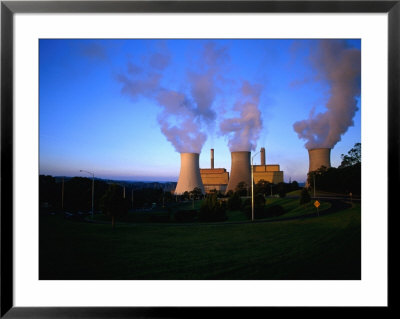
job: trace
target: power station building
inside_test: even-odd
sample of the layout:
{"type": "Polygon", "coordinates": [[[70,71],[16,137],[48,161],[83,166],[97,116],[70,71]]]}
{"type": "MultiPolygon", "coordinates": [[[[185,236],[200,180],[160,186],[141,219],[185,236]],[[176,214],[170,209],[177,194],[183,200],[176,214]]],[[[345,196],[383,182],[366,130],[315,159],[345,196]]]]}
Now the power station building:
{"type": "Polygon", "coordinates": [[[265,147],[261,148],[260,154],[261,164],[259,165],[253,165],[253,175],[254,181],[256,184],[261,180],[263,180],[270,183],[277,184],[283,182],[284,182],[284,176],[283,171],[280,170],[280,165],[276,164],[274,164],[266,165],[265,156],[265,147]]]}
{"type": "MultiPolygon", "coordinates": [[[[187,191],[188,192],[192,191],[195,187],[199,188],[203,193],[208,193],[214,190],[218,191],[222,193],[226,193],[230,190],[235,191],[239,183],[244,182],[249,187],[251,187],[251,165],[250,160],[251,156],[251,152],[247,151],[243,151],[231,152],[231,170],[230,174],[225,168],[214,168],[214,149],[211,149],[211,168],[207,169],[199,169],[199,154],[195,153],[181,153],[181,165],[179,179],[174,193],[180,195],[187,191]]],[[[275,184],[283,182],[284,180],[283,172],[278,164],[266,165],[265,158],[265,148],[261,148],[260,154],[261,158],[261,165],[253,165],[253,174],[254,182],[257,183],[261,180],[275,184]]]]}
{"type": "MultiPolygon", "coordinates": [[[[238,152],[231,152],[231,173],[229,174],[225,168],[214,168],[214,149],[211,149],[211,168],[207,169],[200,169],[200,173],[205,192],[208,193],[213,190],[216,190],[225,193],[230,190],[235,191],[237,186],[240,182],[244,182],[249,188],[251,185],[251,166],[250,159],[251,153],[246,151],[238,152]]],[[[275,184],[277,184],[284,181],[284,175],[278,164],[266,165],[265,158],[265,148],[261,148],[260,154],[261,158],[261,165],[253,165],[253,174],[254,182],[257,183],[261,180],[275,184]]]]}
{"type": "Polygon", "coordinates": [[[219,191],[223,193],[225,192],[229,181],[229,172],[227,172],[225,168],[214,168],[214,149],[211,149],[211,169],[200,169],[200,173],[201,177],[204,187],[206,194],[213,190],[219,191]]]}

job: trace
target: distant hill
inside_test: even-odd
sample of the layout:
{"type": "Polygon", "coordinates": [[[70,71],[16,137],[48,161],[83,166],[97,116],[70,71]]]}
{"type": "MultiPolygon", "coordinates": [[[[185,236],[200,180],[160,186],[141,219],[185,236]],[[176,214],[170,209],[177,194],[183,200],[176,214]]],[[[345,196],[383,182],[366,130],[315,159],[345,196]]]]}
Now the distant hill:
{"type": "MultiPolygon", "coordinates": [[[[162,189],[165,191],[171,191],[175,189],[176,187],[177,182],[163,182],[135,181],[130,181],[118,180],[95,178],[95,180],[99,180],[105,182],[109,184],[113,184],[113,183],[128,187],[134,189],[152,188],[153,189],[162,189]]],[[[73,177],[54,176],[56,182],[62,182],[63,177],[65,182],[66,181],[67,181],[73,178],[73,177]]],[[[87,178],[90,179],[90,177],[87,178]]]]}

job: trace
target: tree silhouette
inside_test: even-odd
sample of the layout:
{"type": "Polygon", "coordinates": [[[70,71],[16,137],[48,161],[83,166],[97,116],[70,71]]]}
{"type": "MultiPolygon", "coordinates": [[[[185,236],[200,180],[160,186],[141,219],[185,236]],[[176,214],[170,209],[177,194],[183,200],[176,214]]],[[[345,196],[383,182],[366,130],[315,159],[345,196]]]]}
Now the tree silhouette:
{"type": "Polygon", "coordinates": [[[101,199],[101,207],[105,215],[110,216],[112,221],[112,227],[115,228],[115,219],[126,215],[128,211],[129,205],[129,200],[123,198],[123,192],[121,187],[115,184],[111,184],[101,199]]]}
{"type": "Polygon", "coordinates": [[[303,188],[301,192],[300,199],[300,204],[305,206],[305,205],[311,201],[311,198],[306,188],[303,188]]]}

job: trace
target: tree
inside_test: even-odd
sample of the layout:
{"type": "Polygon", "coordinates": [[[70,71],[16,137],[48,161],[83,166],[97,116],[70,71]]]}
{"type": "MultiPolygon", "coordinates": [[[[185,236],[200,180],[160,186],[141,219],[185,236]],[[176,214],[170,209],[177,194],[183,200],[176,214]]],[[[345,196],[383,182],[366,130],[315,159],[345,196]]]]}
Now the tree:
{"type": "Polygon", "coordinates": [[[248,192],[248,185],[243,181],[242,181],[238,183],[236,187],[235,191],[239,193],[240,196],[246,196],[248,192]]]}
{"type": "Polygon", "coordinates": [[[259,194],[266,195],[270,190],[270,183],[266,181],[261,179],[256,184],[254,188],[254,192],[255,194],[259,194]]]}
{"type": "Polygon", "coordinates": [[[207,195],[206,199],[204,200],[200,209],[199,220],[202,221],[222,221],[226,220],[226,207],[225,202],[218,200],[217,196],[218,195],[214,193],[212,194],[207,195]]]}
{"type": "Polygon", "coordinates": [[[61,183],[57,183],[54,177],[46,175],[39,175],[39,203],[42,205],[46,203],[52,206],[53,209],[61,207],[61,198],[62,194],[61,189],[61,183]]]}
{"type": "Polygon", "coordinates": [[[183,200],[186,200],[190,198],[190,193],[187,191],[185,191],[182,195],[183,200]]]}
{"type": "Polygon", "coordinates": [[[232,197],[234,193],[233,190],[229,190],[226,194],[226,197],[230,198],[231,197],[232,197]]]}
{"type": "Polygon", "coordinates": [[[303,205],[304,205],[310,202],[311,200],[311,198],[306,188],[303,188],[301,192],[300,199],[300,204],[303,205]]]}
{"type": "Polygon", "coordinates": [[[202,194],[203,194],[201,189],[199,187],[195,187],[190,193],[190,194],[193,199],[197,199],[201,198],[202,194]]]}
{"type": "Polygon", "coordinates": [[[242,201],[240,196],[238,192],[232,192],[231,195],[228,200],[228,209],[231,210],[237,210],[241,209],[242,205],[242,201]]]}
{"type": "Polygon", "coordinates": [[[106,216],[110,216],[112,221],[112,227],[115,228],[115,219],[126,215],[128,211],[129,205],[129,200],[123,198],[123,194],[122,189],[119,185],[111,184],[101,199],[101,207],[103,211],[106,216]]]}
{"type": "Polygon", "coordinates": [[[291,184],[291,191],[294,191],[299,189],[299,185],[297,181],[293,181],[291,184]]]}
{"type": "Polygon", "coordinates": [[[279,197],[284,198],[282,197],[286,197],[287,187],[285,183],[282,182],[278,184],[277,187],[279,197]]]}
{"type": "Polygon", "coordinates": [[[261,194],[257,194],[254,198],[254,206],[257,207],[264,207],[265,205],[265,199],[263,195],[261,194]]]}
{"type": "Polygon", "coordinates": [[[314,180],[317,189],[322,191],[346,194],[350,193],[360,195],[361,193],[361,143],[356,143],[354,147],[348,152],[348,155],[342,155],[342,163],[338,168],[332,167],[328,168],[322,167],[315,171],[309,173],[307,181],[310,186],[310,190],[314,190],[314,180]]]}
{"type": "Polygon", "coordinates": [[[348,152],[348,155],[341,154],[341,157],[342,161],[340,166],[338,167],[341,168],[352,166],[361,163],[361,143],[356,143],[352,149],[348,152]]]}

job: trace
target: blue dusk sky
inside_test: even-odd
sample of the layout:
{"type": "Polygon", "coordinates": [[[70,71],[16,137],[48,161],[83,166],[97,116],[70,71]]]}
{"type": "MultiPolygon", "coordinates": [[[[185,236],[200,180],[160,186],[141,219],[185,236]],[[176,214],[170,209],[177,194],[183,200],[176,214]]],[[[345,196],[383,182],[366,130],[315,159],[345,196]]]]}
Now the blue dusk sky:
{"type": "MultiPolygon", "coordinates": [[[[59,176],[89,176],[79,170],[93,171],[96,177],[137,181],[177,181],[180,168],[180,152],[200,152],[200,168],[210,168],[210,148],[215,149],[215,167],[230,170],[232,151],[252,151],[252,156],[265,146],[267,164],[279,164],[284,173],[285,182],[292,181],[304,182],[308,169],[308,148],[331,147],[331,165],[337,167],[341,161],[340,154],[346,154],[361,138],[361,114],[360,93],[361,81],[361,40],[265,40],[261,39],[193,40],[143,40],[125,39],[89,40],[41,39],[39,43],[39,134],[40,174],[59,176]]],[[[259,155],[254,158],[254,164],[260,164],[259,155]]]]}

